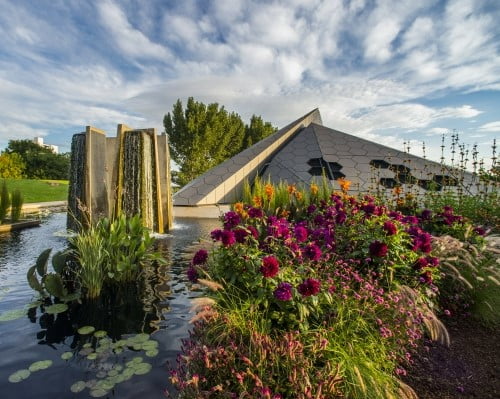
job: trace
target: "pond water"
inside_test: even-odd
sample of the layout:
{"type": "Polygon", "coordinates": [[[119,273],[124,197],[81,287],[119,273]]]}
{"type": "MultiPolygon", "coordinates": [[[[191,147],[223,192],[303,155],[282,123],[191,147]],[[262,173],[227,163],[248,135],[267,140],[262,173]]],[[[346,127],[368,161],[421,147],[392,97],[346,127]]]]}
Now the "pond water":
{"type": "MultiPolygon", "coordinates": [[[[134,301],[125,301],[121,305],[84,307],[54,316],[42,313],[40,306],[27,309],[27,305],[35,298],[34,291],[27,285],[26,272],[45,248],[53,248],[53,252],[67,248],[66,239],[54,233],[65,231],[66,213],[57,213],[46,217],[40,227],[0,235],[0,318],[7,312],[19,310],[23,317],[6,321],[0,321],[0,398],[5,399],[41,399],[102,397],[126,399],[131,398],[163,398],[165,388],[174,393],[168,381],[169,364],[173,365],[180,348],[182,339],[188,337],[190,299],[200,294],[190,290],[185,274],[186,262],[182,257],[184,249],[199,238],[208,236],[209,232],[220,225],[216,219],[176,219],[171,236],[159,239],[159,247],[168,261],[167,265],[159,267],[152,276],[141,297],[134,301]],[[153,367],[137,371],[134,376],[123,377],[106,392],[96,390],[96,384],[112,375],[121,374],[137,357],[136,362],[148,363],[153,367]],[[9,382],[9,377],[18,370],[28,369],[35,361],[53,361],[49,368],[31,372],[28,378],[16,383],[9,382]],[[107,332],[104,339],[77,333],[78,328],[88,325],[107,332]],[[72,392],[70,387],[78,381],[84,381],[88,385],[79,393],[72,392]],[[140,345],[146,338],[153,349],[158,346],[158,354],[146,352],[140,345]],[[119,339],[130,340],[129,344],[123,346],[123,352],[113,347],[119,339]],[[96,350],[98,358],[94,360],[87,358],[87,353],[96,350]],[[65,351],[70,359],[64,360],[60,357],[65,351]]],[[[116,296],[129,297],[122,292],[116,296]]]]}

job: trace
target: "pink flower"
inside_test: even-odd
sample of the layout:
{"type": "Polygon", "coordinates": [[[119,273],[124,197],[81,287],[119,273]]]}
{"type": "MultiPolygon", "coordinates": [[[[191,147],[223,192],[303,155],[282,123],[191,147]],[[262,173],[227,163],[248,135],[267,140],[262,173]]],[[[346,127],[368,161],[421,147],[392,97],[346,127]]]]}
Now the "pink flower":
{"type": "Polygon", "coordinates": [[[308,258],[313,261],[316,261],[320,259],[322,254],[321,249],[315,244],[309,244],[305,247],[304,251],[304,255],[308,258]]]}
{"type": "Polygon", "coordinates": [[[389,237],[390,236],[395,235],[397,232],[397,228],[395,224],[391,221],[386,221],[383,226],[383,229],[389,237]]]}
{"type": "Polygon", "coordinates": [[[227,229],[234,227],[239,224],[241,220],[239,215],[236,212],[232,211],[228,211],[224,216],[224,227],[227,229]]]}
{"type": "Polygon", "coordinates": [[[233,246],[236,241],[234,232],[229,230],[223,230],[221,234],[221,238],[222,244],[226,247],[233,246]]]}
{"type": "Polygon", "coordinates": [[[262,265],[260,269],[260,271],[263,275],[264,277],[268,278],[273,277],[277,275],[279,271],[279,262],[274,256],[270,255],[271,256],[267,256],[262,259],[262,265]]]}
{"type": "Polygon", "coordinates": [[[371,256],[379,257],[383,257],[387,255],[388,249],[387,244],[384,243],[380,241],[376,240],[369,245],[369,252],[371,256]]]}
{"type": "Polygon", "coordinates": [[[309,278],[305,280],[304,281],[304,282],[300,284],[297,288],[300,294],[304,296],[311,296],[316,295],[320,292],[321,284],[319,280],[313,278],[309,278]]]}
{"type": "Polygon", "coordinates": [[[302,226],[298,225],[300,226],[296,226],[294,230],[294,234],[297,241],[298,242],[303,242],[307,240],[308,236],[308,232],[306,228],[302,226]]]}
{"type": "Polygon", "coordinates": [[[291,283],[283,282],[278,285],[278,287],[274,290],[273,294],[276,299],[282,301],[290,301],[292,298],[292,287],[291,283]]]}

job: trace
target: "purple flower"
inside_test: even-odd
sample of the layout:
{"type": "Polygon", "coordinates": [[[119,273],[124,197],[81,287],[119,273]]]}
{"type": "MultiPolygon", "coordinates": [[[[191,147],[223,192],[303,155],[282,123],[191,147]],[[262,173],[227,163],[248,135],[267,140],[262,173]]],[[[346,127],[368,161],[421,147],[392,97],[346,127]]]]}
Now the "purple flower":
{"type": "Polygon", "coordinates": [[[248,210],[248,214],[250,218],[261,218],[263,217],[263,213],[262,209],[253,207],[252,207],[248,210]]]}
{"type": "Polygon", "coordinates": [[[192,266],[190,266],[187,270],[187,276],[190,281],[194,283],[198,281],[198,273],[196,269],[192,266]]]}
{"type": "Polygon", "coordinates": [[[247,228],[255,239],[258,239],[259,237],[259,233],[257,229],[253,226],[247,226],[247,228]]]}
{"type": "Polygon", "coordinates": [[[400,212],[394,211],[390,211],[388,215],[389,215],[390,218],[398,221],[402,220],[403,216],[400,212]]]}
{"type": "Polygon", "coordinates": [[[279,271],[279,263],[277,259],[273,256],[272,255],[268,256],[267,256],[262,259],[262,266],[260,267],[260,271],[263,275],[264,277],[268,278],[273,277],[277,275],[279,271]]]}
{"type": "Polygon", "coordinates": [[[480,226],[476,227],[475,226],[474,231],[475,233],[481,236],[485,236],[486,234],[486,230],[480,226]]]}
{"type": "Polygon", "coordinates": [[[239,215],[236,212],[232,211],[228,211],[224,216],[224,226],[226,229],[230,229],[236,226],[240,223],[241,219],[239,215]]]}
{"type": "Polygon", "coordinates": [[[238,228],[233,230],[235,237],[236,242],[240,243],[244,243],[246,238],[249,234],[249,233],[246,229],[242,228],[238,228]]]}
{"type": "Polygon", "coordinates": [[[418,224],[419,222],[418,218],[414,216],[406,216],[402,219],[402,223],[414,225],[418,224]]]}
{"type": "Polygon", "coordinates": [[[307,296],[311,296],[316,295],[320,292],[321,284],[319,280],[313,278],[309,278],[305,280],[304,281],[304,282],[300,284],[297,288],[300,294],[307,297],[307,296]]]}
{"type": "Polygon", "coordinates": [[[360,208],[368,215],[373,215],[376,210],[376,205],[373,203],[369,203],[364,205],[360,208]]]}
{"type": "Polygon", "coordinates": [[[316,205],[312,204],[307,207],[307,213],[310,214],[314,213],[315,212],[317,208],[316,205]]]}
{"type": "Polygon", "coordinates": [[[428,266],[429,263],[426,257],[421,257],[415,262],[414,267],[415,269],[419,270],[427,266],[428,266]]]}
{"type": "Polygon", "coordinates": [[[300,226],[296,226],[294,230],[294,234],[297,241],[298,242],[303,242],[307,240],[308,236],[308,231],[305,227],[298,225],[300,226]]]}
{"type": "Polygon", "coordinates": [[[199,249],[195,254],[192,260],[192,264],[195,265],[199,265],[203,264],[207,261],[208,257],[208,252],[204,249],[199,249]]]}
{"type": "Polygon", "coordinates": [[[292,287],[291,283],[283,282],[278,285],[278,287],[274,290],[273,294],[276,299],[282,301],[288,301],[292,300],[292,287]]]}
{"type": "Polygon", "coordinates": [[[215,229],[209,234],[211,234],[211,238],[215,241],[220,241],[222,237],[222,232],[224,232],[220,229],[215,229]]]}
{"type": "Polygon", "coordinates": [[[424,220],[430,220],[432,215],[432,211],[428,209],[424,209],[421,213],[421,219],[424,220]]]}
{"type": "Polygon", "coordinates": [[[397,232],[397,228],[395,224],[391,221],[386,221],[385,223],[384,221],[383,230],[385,231],[387,235],[391,236],[396,234],[397,232]]]}
{"type": "Polygon", "coordinates": [[[387,255],[388,249],[387,244],[384,243],[380,241],[376,240],[369,245],[369,252],[371,256],[379,257],[383,257],[387,255]]]}
{"type": "Polygon", "coordinates": [[[223,230],[221,234],[221,238],[222,244],[226,247],[233,246],[236,241],[234,232],[230,230],[223,230]]]}
{"type": "Polygon", "coordinates": [[[313,261],[316,261],[320,259],[322,254],[321,249],[315,244],[310,243],[306,246],[304,250],[304,255],[309,259],[313,261]]]}
{"type": "Polygon", "coordinates": [[[430,271],[428,271],[420,275],[420,282],[427,284],[431,284],[433,282],[432,275],[430,271]]]}
{"type": "Polygon", "coordinates": [[[336,215],[336,220],[335,218],[336,223],[340,225],[344,223],[346,221],[347,217],[346,213],[342,211],[338,211],[340,212],[336,215]]]}

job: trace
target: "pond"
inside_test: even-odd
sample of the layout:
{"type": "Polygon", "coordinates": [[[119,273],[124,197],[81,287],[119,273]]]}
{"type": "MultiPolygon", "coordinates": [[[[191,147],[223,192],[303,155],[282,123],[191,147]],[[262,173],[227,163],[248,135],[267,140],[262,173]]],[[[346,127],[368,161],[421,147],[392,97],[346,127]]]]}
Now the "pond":
{"type": "MultiPolygon", "coordinates": [[[[186,262],[181,256],[186,247],[218,226],[219,222],[213,219],[176,219],[171,236],[159,239],[159,247],[168,261],[167,265],[157,268],[141,298],[131,302],[126,300],[121,306],[105,307],[98,305],[56,315],[43,314],[40,306],[27,308],[35,297],[34,291],[28,286],[25,273],[44,249],[53,247],[53,252],[67,248],[67,240],[56,232],[65,231],[66,213],[56,213],[45,218],[40,227],[0,235],[0,316],[11,315],[11,320],[0,321],[0,390],[2,399],[55,398],[77,398],[104,397],[125,399],[142,397],[152,399],[165,397],[163,391],[170,388],[168,380],[168,364],[174,364],[180,349],[182,339],[188,337],[190,299],[200,294],[189,289],[189,284],[185,276],[186,262]],[[8,381],[16,371],[30,368],[31,372],[27,378],[16,383],[8,381]],[[102,331],[96,337],[92,334],[79,334],[77,329],[87,325],[102,331]],[[126,375],[126,369],[131,369],[130,375],[126,375]],[[47,361],[43,363],[32,364],[38,361],[47,361]],[[117,346],[121,339],[122,347],[117,346]]],[[[27,372],[21,372],[19,378],[26,377],[27,372]]]]}

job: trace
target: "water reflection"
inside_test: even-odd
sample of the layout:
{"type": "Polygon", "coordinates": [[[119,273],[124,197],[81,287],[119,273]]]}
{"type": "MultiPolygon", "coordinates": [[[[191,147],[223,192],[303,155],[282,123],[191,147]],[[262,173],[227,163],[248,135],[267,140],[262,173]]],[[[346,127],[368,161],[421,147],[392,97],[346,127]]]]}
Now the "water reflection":
{"type": "MultiPolygon", "coordinates": [[[[167,264],[148,269],[145,286],[141,290],[131,287],[114,292],[109,300],[83,305],[75,304],[65,313],[54,315],[43,313],[46,305],[27,310],[27,317],[9,322],[0,322],[0,391],[5,398],[32,399],[34,386],[38,386],[36,393],[39,398],[72,397],[69,388],[73,382],[87,378],[95,378],[95,374],[89,374],[89,367],[93,367],[85,357],[77,356],[68,363],[60,359],[61,354],[69,350],[78,353],[88,341],[77,333],[78,328],[88,325],[107,332],[107,337],[115,343],[131,335],[144,332],[158,342],[159,355],[147,361],[152,364],[152,370],[147,374],[116,386],[108,396],[123,399],[140,397],[163,398],[162,389],[168,386],[167,363],[174,363],[183,338],[188,335],[190,298],[197,295],[188,289],[189,284],[185,275],[186,263],[182,256],[184,248],[200,237],[206,236],[220,224],[215,220],[177,219],[171,235],[158,239],[157,246],[167,260],[167,264]],[[8,376],[17,370],[25,368],[31,363],[41,359],[52,359],[54,363],[50,368],[34,374],[26,381],[15,384],[7,382],[8,376]]],[[[54,236],[54,232],[63,231],[66,221],[66,214],[54,214],[42,222],[41,227],[15,232],[0,236],[0,297],[0,312],[21,308],[32,300],[34,294],[26,282],[26,272],[45,248],[53,248],[52,254],[68,246],[65,237],[54,236]]],[[[78,394],[80,398],[90,397],[86,391],[78,394]]]]}

